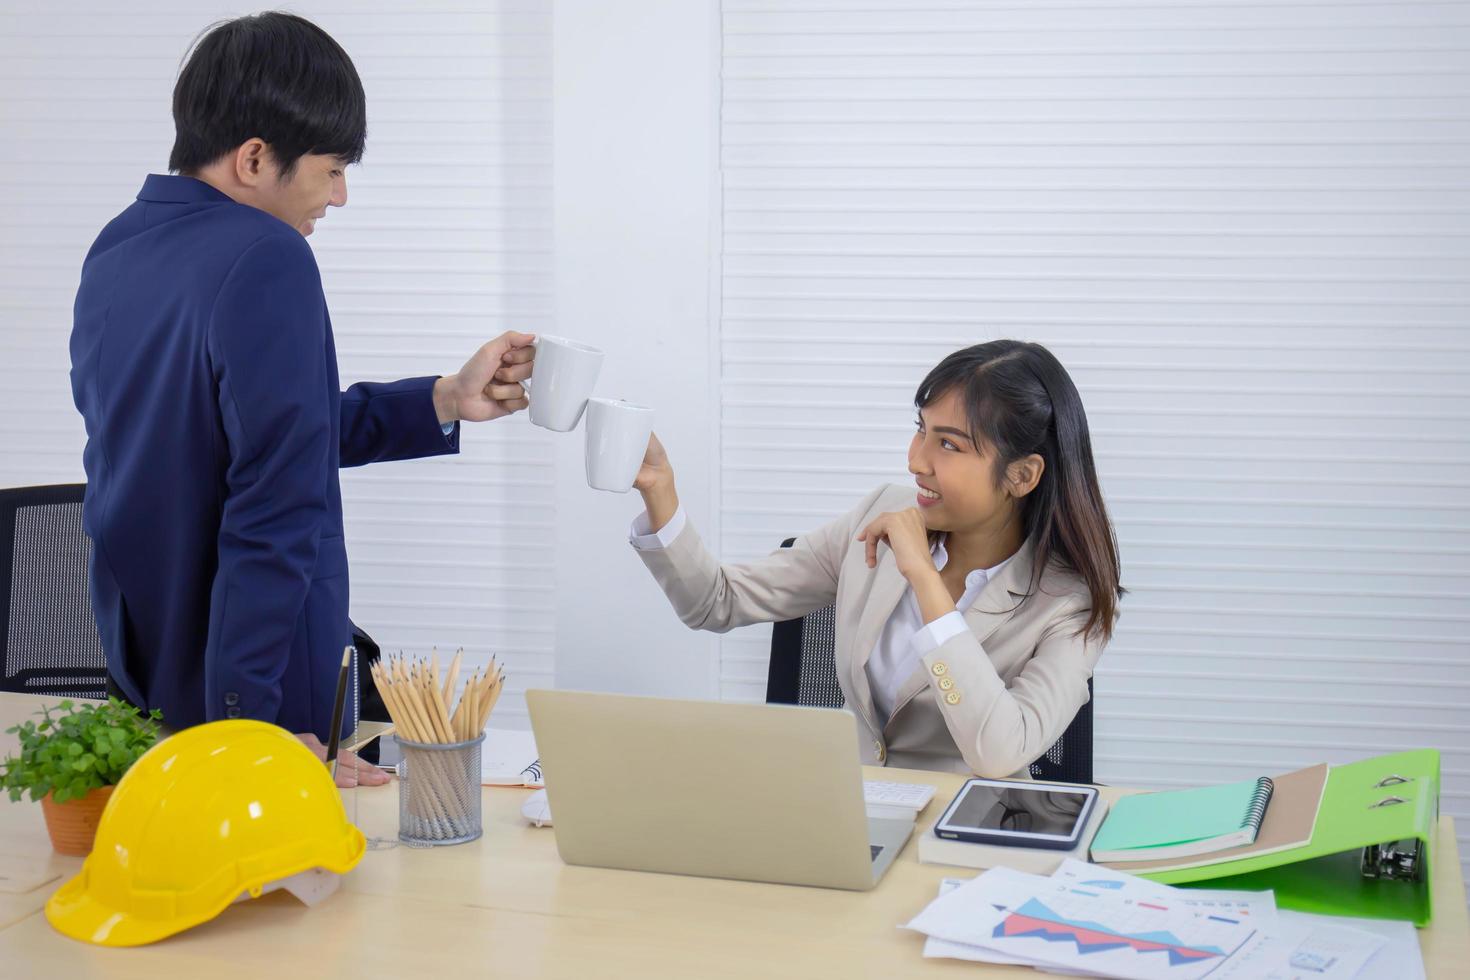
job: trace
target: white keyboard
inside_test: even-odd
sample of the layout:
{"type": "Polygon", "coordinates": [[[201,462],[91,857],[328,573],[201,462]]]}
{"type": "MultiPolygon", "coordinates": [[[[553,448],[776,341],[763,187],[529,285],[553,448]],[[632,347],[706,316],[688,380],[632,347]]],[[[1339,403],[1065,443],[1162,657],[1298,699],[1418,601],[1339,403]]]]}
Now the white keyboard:
{"type": "Polygon", "coordinates": [[[935,787],[928,785],[878,781],[864,781],[865,804],[876,805],[921,811],[935,795],[935,787]]]}

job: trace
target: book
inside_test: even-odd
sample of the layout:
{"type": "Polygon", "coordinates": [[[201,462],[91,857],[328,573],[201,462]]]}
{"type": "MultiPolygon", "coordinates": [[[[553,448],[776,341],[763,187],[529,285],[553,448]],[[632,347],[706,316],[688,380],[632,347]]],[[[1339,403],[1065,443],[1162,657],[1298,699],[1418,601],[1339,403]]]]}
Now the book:
{"type": "Polygon", "coordinates": [[[487,729],[485,741],[482,745],[481,785],[490,785],[539,788],[545,786],[533,733],[529,731],[501,729],[487,729]]]}
{"type": "Polygon", "coordinates": [[[939,814],[918,836],[917,857],[921,863],[960,866],[981,869],[1004,867],[1039,875],[1048,875],[1057,870],[1068,857],[1086,861],[1089,845],[1108,811],[1108,803],[1099,797],[1076,848],[1071,851],[1029,847],[987,844],[941,838],[934,833],[934,825],[943,814],[939,814]]]}
{"type": "Polygon", "coordinates": [[[1273,791],[1271,802],[1254,841],[1207,854],[1181,858],[1107,863],[1122,870],[1143,875],[1176,871],[1259,857],[1300,848],[1312,841],[1325,795],[1329,771],[1328,764],[1322,763],[1289,773],[1272,777],[1273,791]]]}
{"type": "Polygon", "coordinates": [[[1113,862],[1174,860],[1195,857],[1255,842],[1274,790],[1273,779],[1264,776],[1257,779],[1193,789],[1131,795],[1118,800],[1092,843],[1091,854],[1094,861],[1113,862]]]}

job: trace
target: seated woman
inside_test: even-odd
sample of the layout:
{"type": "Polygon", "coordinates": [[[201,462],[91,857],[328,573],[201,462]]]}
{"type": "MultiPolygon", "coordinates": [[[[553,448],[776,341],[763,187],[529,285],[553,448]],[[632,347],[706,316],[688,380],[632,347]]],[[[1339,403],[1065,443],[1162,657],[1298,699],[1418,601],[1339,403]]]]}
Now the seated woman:
{"type": "Polygon", "coordinates": [[[636,481],[647,511],[634,522],[631,540],[684,624],[719,633],[753,623],[793,619],[836,602],[836,673],[848,707],[858,718],[863,763],[1028,778],[1027,766],[1058,740],[1088,696],[1087,682],[1114,626],[1122,590],[1116,542],[1096,478],[1088,428],[1079,394],[1060,362],[1041,345],[1001,339],[952,353],[933,369],[916,390],[917,425],[907,464],[918,486],[888,485],[873,490],[850,512],[760,560],[724,565],[711,556],[679,506],[671,464],[654,436],[636,481]]]}

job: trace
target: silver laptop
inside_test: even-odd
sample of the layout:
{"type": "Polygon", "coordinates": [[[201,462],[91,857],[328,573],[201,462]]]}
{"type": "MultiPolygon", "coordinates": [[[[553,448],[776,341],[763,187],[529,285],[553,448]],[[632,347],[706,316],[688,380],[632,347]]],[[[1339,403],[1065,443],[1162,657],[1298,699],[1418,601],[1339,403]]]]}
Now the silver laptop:
{"type": "Polygon", "coordinates": [[[533,689],[526,696],[543,770],[559,854],[568,864],[860,890],[872,888],[904,846],[914,827],[913,815],[869,817],[865,805],[853,716],[845,710],[657,698],[533,689]]]}

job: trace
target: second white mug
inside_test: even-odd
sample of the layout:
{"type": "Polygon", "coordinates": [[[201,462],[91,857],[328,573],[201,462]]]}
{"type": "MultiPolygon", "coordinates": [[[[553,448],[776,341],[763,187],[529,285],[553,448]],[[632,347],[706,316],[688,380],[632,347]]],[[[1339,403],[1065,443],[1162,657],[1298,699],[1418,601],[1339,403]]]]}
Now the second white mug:
{"type": "Polygon", "coordinates": [[[640,468],[652,433],[654,413],[651,409],[616,399],[590,398],[587,409],[586,454],[587,483],[594,489],[623,493],[630,490],[640,468]]]}

